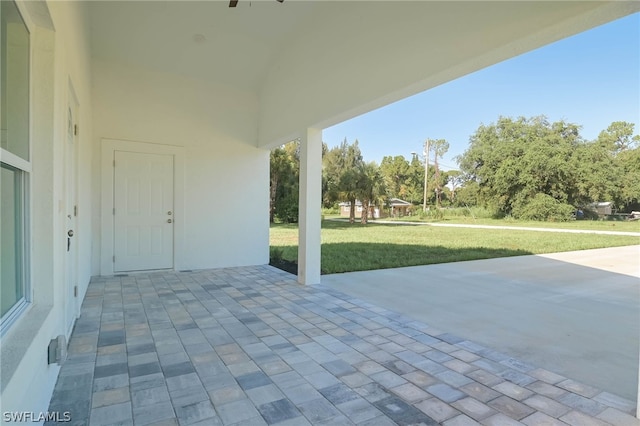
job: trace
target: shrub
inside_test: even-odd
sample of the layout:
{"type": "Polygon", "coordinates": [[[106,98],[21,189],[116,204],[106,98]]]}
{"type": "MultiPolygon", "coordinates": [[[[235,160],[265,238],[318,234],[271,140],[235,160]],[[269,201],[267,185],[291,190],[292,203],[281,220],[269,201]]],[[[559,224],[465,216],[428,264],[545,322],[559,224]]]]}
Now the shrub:
{"type": "Polygon", "coordinates": [[[463,206],[465,207],[448,208],[444,210],[445,216],[449,218],[458,217],[470,217],[474,219],[483,218],[492,218],[494,215],[494,213],[488,209],[483,207],[479,207],[475,206],[473,207],[463,206]]]}
{"type": "Polygon", "coordinates": [[[339,206],[335,205],[331,207],[326,207],[322,208],[322,213],[325,215],[338,215],[340,214],[340,210],[339,206]]]}
{"type": "Polygon", "coordinates": [[[286,196],[279,200],[278,201],[275,206],[275,215],[281,222],[286,223],[297,223],[298,219],[298,210],[299,212],[298,199],[297,194],[293,194],[286,196]]]}
{"type": "Polygon", "coordinates": [[[546,194],[538,193],[532,199],[528,199],[514,203],[513,209],[511,213],[514,218],[521,220],[550,221],[554,221],[558,222],[571,220],[573,214],[576,209],[572,206],[562,202],[546,194]]]}
{"type": "Polygon", "coordinates": [[[600,218],[597,212],[593,210],[587,208],[583,208],[583,219],[586,220],[599,220],[600,218]]]}
{"type": "Polygon", "coordinates": [[[419,215],[420,219],[425,220],[440,220],[444,219],[445,214],[443,210],[444,209],[440,209],[433,207],[434,208],[430,208],[426,211],[420,210],[419,215]]]}
{"type": "Polygon", "coordinates": [[[445,220],[455,218],[492,219],[490,218],[495,218],[496,212],[488,208],[475,206],[471,207],[467,206],[463,207],[445,207],[438,209],[432,206],[425,212],[419,207],[415,207],[415,214],[422,220],[445,220]]]}
{"type": "Polygon", "coordinates": [[[270,263],[278,263],[282,261],[283,259],[284,249],[279,247],[275,247],[271,246],[270,249],[270,263]]]}

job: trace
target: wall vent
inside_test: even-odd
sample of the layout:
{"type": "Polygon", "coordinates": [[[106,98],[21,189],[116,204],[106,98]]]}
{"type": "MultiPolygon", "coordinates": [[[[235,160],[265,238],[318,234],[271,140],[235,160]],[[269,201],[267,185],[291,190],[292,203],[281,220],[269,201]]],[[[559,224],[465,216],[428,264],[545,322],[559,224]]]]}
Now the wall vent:
{"type": "Polygon", "coordinates": [[[67,345],[66,339],[64,335],[59,335],[58,337],[51,340],[48,346],[48,363],[62,365],[67,357],[67,345]]]}

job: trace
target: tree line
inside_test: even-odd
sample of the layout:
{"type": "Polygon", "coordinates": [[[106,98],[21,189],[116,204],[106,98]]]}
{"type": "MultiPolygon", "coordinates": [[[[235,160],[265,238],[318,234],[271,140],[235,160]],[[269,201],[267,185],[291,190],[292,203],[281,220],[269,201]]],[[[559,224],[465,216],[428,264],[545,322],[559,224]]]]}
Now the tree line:
{"type": "Polygon", "coordinates": [[[495,124],[481,125],[470,138],[469,147],[458,159],[463,182],[459,200],[469,204],[489,207],[501,216],[509,215],[520,219],[560,220],[569,216],[577,208],[587,209],[590,203],[612,201],[622,212],[637,208],[640,196],[640,136],[634,134],[634,124],[625,122],[614,122],[599,134],[594,141],[585,140],[580,134],[580,126],[562,121],[551,123],[543,116],[528,118],[518,118],[500,117],[495,124]]]}
{"type": "MultiPolygon", "coordinates": [[[[339,202],[348,202],[350,206],[350,222],[355,222],[356,201],[361,203],[362,213],[360,219],[361,223],[366,224],[368,220],[371,206],[384,207],[390,198],[398,198],[406,200],[416,205],[423,202],[424,178],[425,170],[424,163],[416,153],[409,161],[401,155],[384,157],[380,165],[375,162],[365,162],[357,139],[351,144],[345,139],[341,144],[330,149],[323,142],[322,157],[323,166],[322,175],[322,202],[324,208],[336,208],[339,202]]],[[[298,209],[299,146],[297,142],[292,142],[271,151],[270,186],[270,219],[273,223],[276,218],[280,221],[289,223],[297,221],[298,209]]],[[[428,188],[427,195],[429,203],[438,203],[444,195],[445,202],[450,198],[452,192],[447,186],[447,182],[459,180],[460,171],[440,171],[437,166],[428,170],[428,188]]],[[[433,140],[431,146],[436,159],[445,153],[448,146],[446,140],[433,140]]]]}
{"type": "MultiPolygon", "coordinates": [[[[401,155],[384,157],[380,164],[364,161],[357,139],[351,144],[346,139],[339,145],[330,149],[323,143],[322,200],[324,208],[335,208],[339,202],[350,202],[350,221],[354,223],[356,200],[360,201],[362,208],[361,223],[367,223],[370,206],[384,207],[392,197],[409,201],[417,212],[422,210],[421,204],[432,206],[478,206],[490,209],[498,216],[544,220],[566,220],[578,208],[586,209],[591,202],[612,201],[623,211],[640,208],[640,136],[634,134],[634,124],[625,122],[614,122],[593,141],[581,138],[579,125],[562,121],[550,123],[544,116],[528,118],[499,117],[495,123],[480,126],[470,138],[467,150],[456,158],[460,170],[441,171],[437,161],[448,151],[449,143],[442,139],[429,139],[423,156],[414,152],[409,160],[401,155]],[[429,162],[425,189],[425,160],[432,158],[429,162]]],[[[297,143],[293,142],[271,151],[270,221],[296,222],[298,215],[299,148],[297,143]]]]}

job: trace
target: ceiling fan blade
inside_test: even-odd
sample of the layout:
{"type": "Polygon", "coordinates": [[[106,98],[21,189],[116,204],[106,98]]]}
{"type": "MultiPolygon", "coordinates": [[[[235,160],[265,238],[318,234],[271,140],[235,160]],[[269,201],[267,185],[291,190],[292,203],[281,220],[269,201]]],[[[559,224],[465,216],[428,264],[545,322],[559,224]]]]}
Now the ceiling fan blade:
{"type": "MultiPolygon", "coordinates": [[[[236,7],[239,0],[230,0],[229,5],[230,8],[234,8],[236,7]]],[[[285,1],[283,0],[276,0],[280,3],[282,3],[285,1]]]]}

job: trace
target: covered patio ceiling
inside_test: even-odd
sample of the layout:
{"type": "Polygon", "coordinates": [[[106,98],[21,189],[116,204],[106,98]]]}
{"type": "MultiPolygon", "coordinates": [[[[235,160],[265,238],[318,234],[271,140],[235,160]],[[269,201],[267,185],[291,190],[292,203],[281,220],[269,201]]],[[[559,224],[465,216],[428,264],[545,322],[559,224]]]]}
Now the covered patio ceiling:
{"type": "Polygon", "coordinates": [[[87,2],[92,32],[91,49],[93,58],[141,66],[157,72],[177,74],[252,95],[260,107],[256,145],[268,147],[294,139],[307,127],[323,128],[436,86],[482,68],[640,10],[638,2],[558,1],[551,2],[425,1],[307,1],[287,0],[282,4],[271,0],[257,1],[241,0],[236,8],[229,8],[227,1],[87,2]]]}

